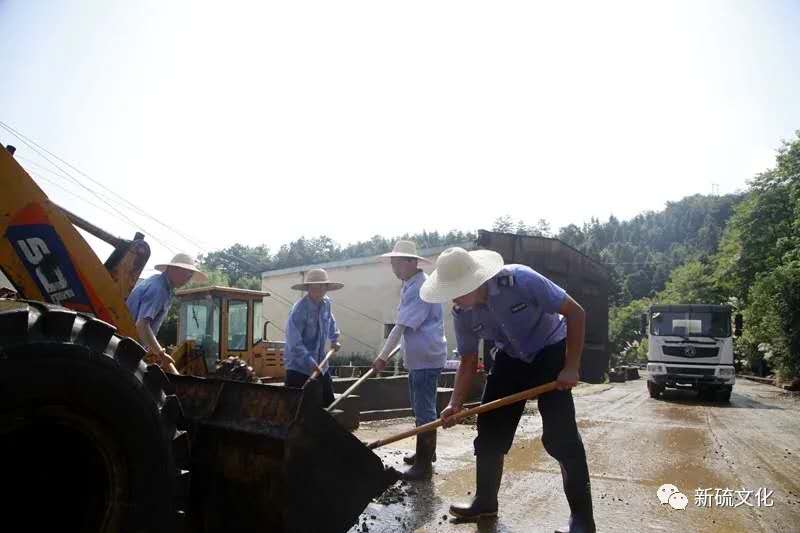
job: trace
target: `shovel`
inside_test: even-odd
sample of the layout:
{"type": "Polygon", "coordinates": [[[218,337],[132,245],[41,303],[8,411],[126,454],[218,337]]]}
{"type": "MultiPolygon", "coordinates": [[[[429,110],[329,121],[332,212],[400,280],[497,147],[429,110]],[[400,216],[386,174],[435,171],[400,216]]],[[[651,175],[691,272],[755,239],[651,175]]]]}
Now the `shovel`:
{"type": "MultiPolygon", "coordinates": [[[[355,389],[361,385],[365,381],[375,373],[374,367],[372,368],[362,376],[352,385],[333,402],[326,410],[331,411],[338,404],[353,393],[355,389]]],[[[391,359],[400,349],[400,344],[390,352],[387,360],[391,359]]]]}
{"type": "MultiPolygon", "coordinates": [[[[531,388],[512,395],[507,396],[479,406],[459,412],[451,417],[453,420],[458,421],[470,416],[491,411],[507,405],[534,398],[542,394],[555,390],[557,383],[553,381],[540,386],[531,388]]],[[[371,443],[366,446],[370,449],[374,449],[422,433],[434,430],[444,424],[442,418],[415,428],[371,443]]]]}
{"type": "Polygon", "coordinates": [[[324,359],[318,364],[313,360],[309,354],[309,358],[312,362],[314,364],[315,368],[310,377],[309,377],[304,385],[304,387],[310,382],[318,377],[323,374],[322,368],[330,359],[334,355],[336,351],[332,347],[327,353],[324,359]]]}

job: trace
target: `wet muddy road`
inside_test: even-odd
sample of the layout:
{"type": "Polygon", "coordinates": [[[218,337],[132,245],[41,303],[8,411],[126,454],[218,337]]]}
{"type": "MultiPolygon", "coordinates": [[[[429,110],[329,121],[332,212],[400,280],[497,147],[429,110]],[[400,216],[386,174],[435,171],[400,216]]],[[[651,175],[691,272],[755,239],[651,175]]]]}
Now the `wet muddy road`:
{"type": "MultiPolygon", "coordinates": [[[[667,391],[662,400],[649,399],[645,378],[618,385],[583,385],[575,391],[578,422],[587,451],[592,482],[595,515],[599,531],[654,531],[677,532],[697,531],[800,532],[800,401],[773,387],[740,380],[735,385],[730,405],[702,402],[691,391],[667,391]],[[655,491],[666,482],[677,486],[690,500],[684,511],[660,504],[655,491]],[[696,498],[698,489],[708,489],[709,498],[696,498]]],[[[548,532],[564,523],[569,514],[557,463],[545,453],[541,444],[541,423],[532,401],[517,432],[513,449],[507,457],[501,490],[499,518],[472,523],[455,523],[446,510],[453,500],[466,499],[474,489],[474,461],[471,442],[475,435],[474,426],[464,424],[440,433],[434,481],[400,485],[369,505],[352,531],[548,532]]],[[[355,434],[366,442],[412,427],[411,419],[363,424],[355,434]]],[[[413,438],[376,450],[386,463],[400,468],[403,454],[413,447],[413,438]]]]}

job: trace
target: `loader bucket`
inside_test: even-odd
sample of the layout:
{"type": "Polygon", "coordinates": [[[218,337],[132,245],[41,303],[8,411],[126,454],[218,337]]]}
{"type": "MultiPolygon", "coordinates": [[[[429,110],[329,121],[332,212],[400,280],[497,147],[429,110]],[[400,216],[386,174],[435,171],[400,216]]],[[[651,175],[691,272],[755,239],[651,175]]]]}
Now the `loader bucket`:
{"type": "Polygon", "coordinates": [[[343,532],[355,523],[366,505],[398,479],[397,471],[385,468],[379,457],[337,423],[332,416],[321,408],[321,386],[314,381],[303,391],[279,386],[215,380],[183,376],[169,376],[182,405],[187,428],[191,437],[189,531],[343,532]]]}

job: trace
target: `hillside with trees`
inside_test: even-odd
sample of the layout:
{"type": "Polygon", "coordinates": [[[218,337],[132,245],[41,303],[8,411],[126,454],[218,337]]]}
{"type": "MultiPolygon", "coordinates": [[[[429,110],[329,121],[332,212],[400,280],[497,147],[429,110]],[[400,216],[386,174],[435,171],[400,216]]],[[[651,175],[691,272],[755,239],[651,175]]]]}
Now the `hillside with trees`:
{"type": "MultiPolygon", "coordinates": [[[[639,329],[639,316],[652,302],[675,303],[727,303],[745,315],[745,333],[737,342],[737,356],[745,368],[771,368],[786,380],[800,374],[800,130],[792,140],[783,142],[777,151],[776,165],[756,176],[742,193],[719,196],[695,195],[667,204],[663,210],[642,213],[624,222],[612,216],[604,223],[594,218],[580,226],[571,224],[553,232],[545,219],[530,223],[504,215],[496,219],[492,230],[556,237],[608,266],[612,274],[612,286],[609,337],[612,356],[616,360],[641,360],[647,353],[639,329]]],[[[260,288],[260,271],[374,255],[389,251],[397,238],[412,238],[421,248],[448,245],[476,239],[473,231],[453,230],[447,233],[427,232],[389,237],[377,235],[370,239],[343,246],[327,235],[303,237],[282,246],[274,254],[268,247],[237,244],[199,257],[202,268],[212,274],[214,282],[247,288],[260,288]]]]}

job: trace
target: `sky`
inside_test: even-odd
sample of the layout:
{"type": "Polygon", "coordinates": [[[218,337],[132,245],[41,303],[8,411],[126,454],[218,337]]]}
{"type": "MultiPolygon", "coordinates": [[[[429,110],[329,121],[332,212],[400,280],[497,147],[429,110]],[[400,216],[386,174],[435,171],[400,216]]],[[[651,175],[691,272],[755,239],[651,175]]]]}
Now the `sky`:
{"type": "MultiPolygon", "coordinates": [[[[143,230],[153,250],[150,267],[183,250],[194,255],[238,243],[277,247],[299,237],[326,234],[343,245],[379,234],[388,236],[421,231],[490,228],[494,219],[505,214],[530,223],[544,217],[554,228],[612,215],[624,220],[690,195],[741,191],[755,174],[773,165],[776,147],[800,128],[800,1],[528,2],[410,1],[312,2],[50,1],[0,0],[0,120],[75,167],[49,157],[60,169],[0,127],[0,142],[18,146],[18,159],[53,200],[112,233],[128,238],[143,230]]],[[[104,260],[111,249],[90,241],[104,260]]]]}

